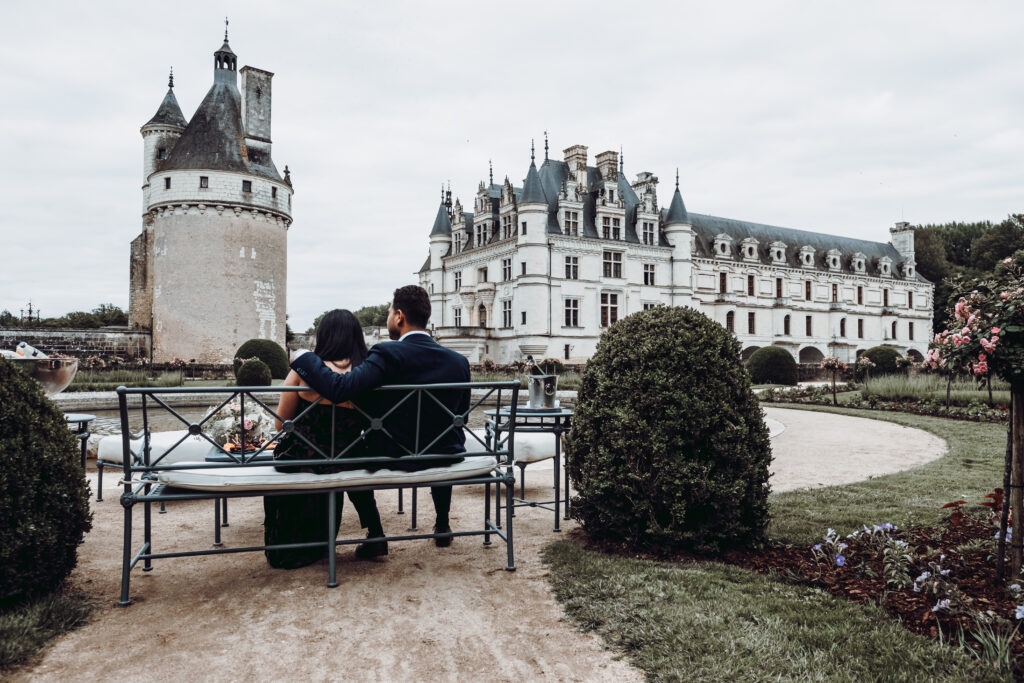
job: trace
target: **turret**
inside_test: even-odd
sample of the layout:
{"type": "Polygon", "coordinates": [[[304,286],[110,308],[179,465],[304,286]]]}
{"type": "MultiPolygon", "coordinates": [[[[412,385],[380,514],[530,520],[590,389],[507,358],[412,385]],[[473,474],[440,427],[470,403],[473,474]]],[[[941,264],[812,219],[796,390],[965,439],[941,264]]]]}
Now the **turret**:
{"type": "Polygon", "coordinates": [[[692,253],[693,233],[692,226],[679,189],[679,176],[677,168],[675,192],[662,224],[665,237],[673,248],[672,257],[672,305],[685,305],[689,303],[692,293],[691,281],[692,271],[692,253]]]}
{"type": "Polygon", "coordinates": [[[237,57],[230,47],[228,40],[227,20],[225,20],[225,30],[224,43],[214,54],[215,59],[214,78],[214,84],[227,84],[237,89],[237,57]]]}
{"type": "Polygon", "coordinates": [[[173,70],[171,70],[168,82],[168,90],[155,115],[141,127],[140,131],[144,140],[144,186],[152,173],[160,169],[163,161],[167,158],[187,124],[173,91],[174,83],[173,70]]]}
{"type": "Polygon", "coordinates": [[[519,224],[517,241],[519,245],[530,244],[546,244],[546,229],[548,209],[548,201],[543,190],[535,163],[533,144],[531,141],[531,161],[518,204],[519,224]]]}

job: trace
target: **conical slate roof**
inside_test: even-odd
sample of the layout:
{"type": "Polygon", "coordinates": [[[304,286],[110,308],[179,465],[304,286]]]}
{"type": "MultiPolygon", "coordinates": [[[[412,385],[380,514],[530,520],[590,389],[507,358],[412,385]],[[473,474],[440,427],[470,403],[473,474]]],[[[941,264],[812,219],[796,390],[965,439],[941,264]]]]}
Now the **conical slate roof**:
{"type": "Polygon", "coordinates": [[[519,203],[542,203],[547,204],[547,200],[543,191],[538,173],[534,162],[531,160],[531,165],[524,183],[522,193],[519,199],[519,203]]]}
{"type": "Polygon", "coordinates": [[[677,184],[665,221],[666,225],[672,224],[689,223],[689,217],[681,196],[679,189],[677,184]]]}
{"type": "Polygon", "coordinates": [[[447,207],[443,201],[441,201],[430,236],[441,235],[450,235],[452,231],[452,224],[448,212],[447,207]]]}
{"type": "Polygon", "coordinates": [[[187,122],[182,113],[179,105],[173,92],[173,87],[169,87],[167,92],[156,113],[145,125],[157,124],[160,125],[175,126],[183,129],[187,126],[187,122]]]}

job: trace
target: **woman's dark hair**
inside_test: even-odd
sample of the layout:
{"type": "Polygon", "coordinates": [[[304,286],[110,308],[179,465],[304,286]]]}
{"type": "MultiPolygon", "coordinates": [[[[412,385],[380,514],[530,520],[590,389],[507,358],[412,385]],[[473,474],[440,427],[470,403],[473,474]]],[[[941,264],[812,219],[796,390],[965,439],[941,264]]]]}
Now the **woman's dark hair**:
{"type": "Polygon", "coordinates": [[[344,309],[334,309],[325,314],[317,328],[314,351],[323,361],[336,361],[348,359],[352,368],[361,364],[365,359],[368,353],[361,327],[353,313],[344,309]]]}

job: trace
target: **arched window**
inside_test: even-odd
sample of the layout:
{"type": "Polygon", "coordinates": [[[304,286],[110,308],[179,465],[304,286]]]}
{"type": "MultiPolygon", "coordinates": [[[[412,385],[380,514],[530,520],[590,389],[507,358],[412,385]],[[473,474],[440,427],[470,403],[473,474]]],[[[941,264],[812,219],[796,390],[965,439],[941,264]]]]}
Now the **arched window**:
{"type": "Polygon", "coordinates": [[[726,328],[728,332],[734,332],[734,323],[735,315],[733,311],[729,311],[726,316],[726,328]]]}
{"type": "Polygon", "coordinates": [[[481,303],[478,310],[479,326],[483,328],[487,327],[487,312],[486,307],[481,303]]]}
{"type": "Polygon", "coordinates": [[[787,336],[791,335],[791,319],[789,314],[784,317],[784,335],[787,336]]]}
{"type": "Polygon", "coordinates": [[[893,321],[891,326],[892,332],[892,339],[896,339],[897,335],[897,322],[893,321]]]}
{"type": "Polygon", "coordinates": [[[839,337],[846,337],[846,319],[844,318],[840,320],[840,328],[839,337]]]}

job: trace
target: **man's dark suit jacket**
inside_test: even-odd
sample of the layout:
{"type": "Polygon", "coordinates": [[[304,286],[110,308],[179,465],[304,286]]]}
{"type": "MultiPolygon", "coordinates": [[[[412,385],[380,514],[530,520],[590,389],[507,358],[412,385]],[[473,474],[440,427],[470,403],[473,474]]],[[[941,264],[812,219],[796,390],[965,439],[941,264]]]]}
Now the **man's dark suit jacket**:
{"type": "MultiPolygon", "coordinates": [[[[328,369],[314,353],[304,353],[290,365],[306,383],[320,394],[335,403],[351,400],[372,417],[379,417],[408,393],[401,391],[372,391],[383,385],[470,382],[469,364],[465,357],[440,345],[427,334],[411,334],[402,341],[378,343],[371,348],[365,361],[347,374],[338,374],[328,369]]],[[[411,451],[416,452],[417,398],[413,395],[384,420],[383,425],[393,438],[378,430],[367,430],[364,442],[364,457],[388,456],[397,457],[408,454],[398,443],[411,451]]],[[[451,417],[427,396],[422,395],[418,449],[422,449],[453,423],[451,417]]],[[[461,427],[447,431],[427,453],[452,454],[465,452],[465,436],[461,427]]],[[[453,413],[463,413],[468,409],[470,394],[468,390],[434,391],[434,395],[453,413]]],[[[398,469],[412,471],[454,462],[460,459],[445,459],[401,463],[398,469]]]]}

